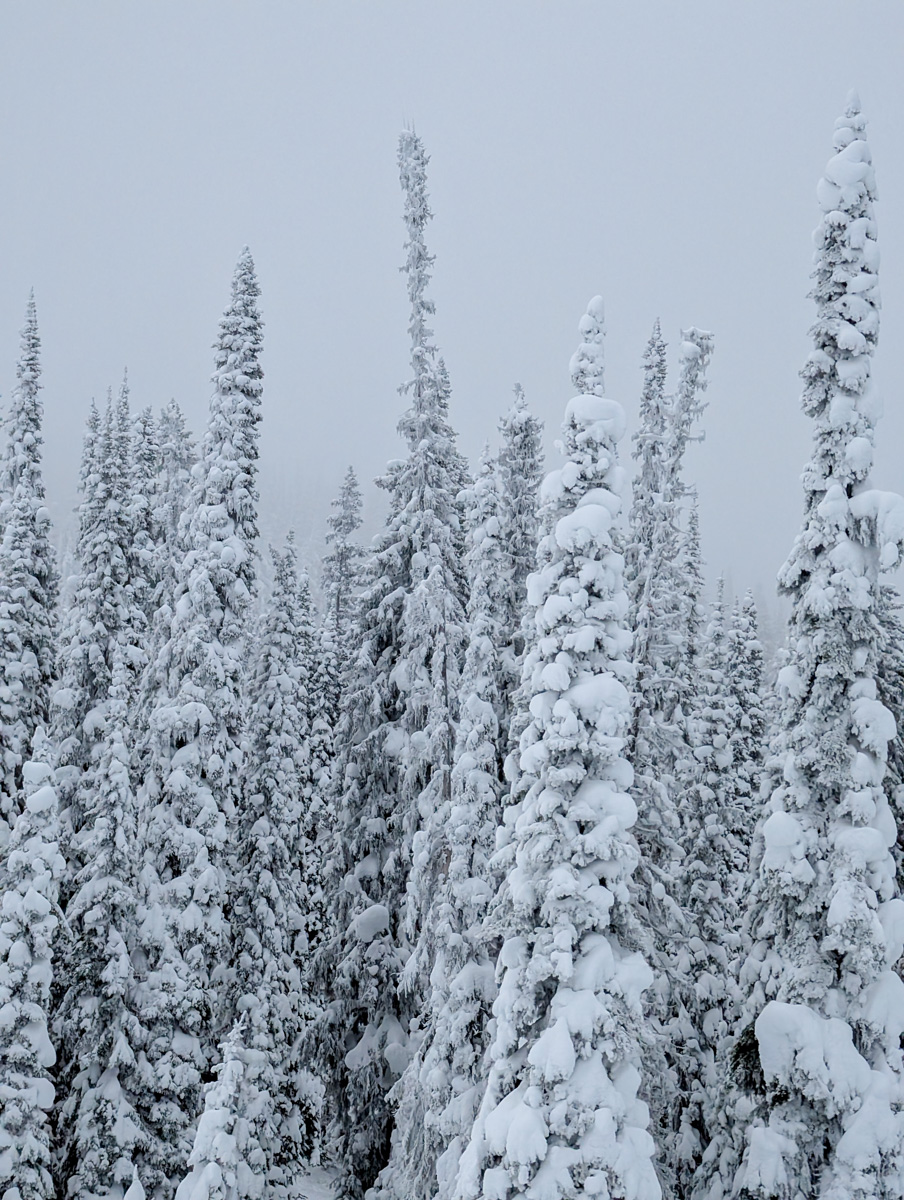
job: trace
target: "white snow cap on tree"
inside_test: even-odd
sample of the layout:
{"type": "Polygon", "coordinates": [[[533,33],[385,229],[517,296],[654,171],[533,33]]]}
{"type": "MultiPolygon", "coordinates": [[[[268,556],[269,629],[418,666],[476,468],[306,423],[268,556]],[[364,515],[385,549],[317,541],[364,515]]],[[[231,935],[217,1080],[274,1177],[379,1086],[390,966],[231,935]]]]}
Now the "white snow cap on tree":
{"type": "Polygon", "coordinates": [[[621,505],[622,474],[615,447],[625,428],[624,410],[612,399],[583,394],[568,402],[563,430],[564,466],[548,475],[542,489],[544,533],[528,598],[536,613],[536,642],[525,663],[532,719],[521,737],[519,802],[507,808],[501,857],[508,871],[490,921],[503,940],[487,1090],[461,1163],[455,1193],[460,1200],[613,1196],[658,1200],[661,1191],[653,1168],[647,1106],[639,1099],[641,998],[653,976],[640,954],[630,948],[630,879],[638,858],[631,830],[638,813],[628,793],[633,773],[622,753],[631,717],[628,606],[622,578],[623,558],[613,550],[612,526],[621,505]]]}
{"type": "Polygon", "coordinates": [[[604,306],[602,297],[596,296],[589,302],[588,307],[578,326],[582,341],[570,361],[569,367],[572,384],[577,392],[601,397],[605,394],[604,381],[604,339],[605,335],[604,306]]]}
{"type": "Polygon", "coordinates": [[[871,360],[879,329],[874,174],[859,101],[852,95],[835,129],[834,152],[817,192],[823,217],[816,232],[814,348],[804,368],[803,410],[814,421],[814,448],[804,472],[805,524],[778,579],[792,601],[790,657],[779,678],[782,707],[771,772],[772,792],[758,830],[751,926],[753,947],[741,976],[747,991],[746,1025],[735,1046],[733,1080],[742,1093],[726,1100],[735,1137],[710,1151],[706,1196],[811,1196],[817,1186],[821,1200],[890,1200],[904,1195],[904,1075],[900,1042],[904,1027],[904,984],[895,969],[904,947],[904,903],[897,895],[892,853],[897,831],[882,784],[896,720],[877,698],[879,571],[898,562],[904,533],[904,500],[868,487],[877,412],[870,384],[871,360]]]}

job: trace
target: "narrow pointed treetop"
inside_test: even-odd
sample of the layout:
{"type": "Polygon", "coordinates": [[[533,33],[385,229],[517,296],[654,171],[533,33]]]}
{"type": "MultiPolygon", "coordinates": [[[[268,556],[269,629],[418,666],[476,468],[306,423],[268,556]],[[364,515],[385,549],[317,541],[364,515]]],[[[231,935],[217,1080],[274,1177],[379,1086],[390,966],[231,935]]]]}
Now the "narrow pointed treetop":
{"type": "Polygon", "coordinates": [[[32,292],[27,303],[25,321],[21,333],[20,354],[17,364],[17,383],[11,396],[10,412],[5,424],[8,438],[0,464],[0,529],[5,522],[7,510],[16,487],[26,474],[31,478],[30,488],[43,500],[44,488],[40,473],[43,408],[39,395],[41,388],[40,339],[38,330],[35,300],[32,292]]]}
{"type": "Polygon", "coordinates": [[[750,920],[753,947],[741,974],[747,997],[745,1024],[734,1050],[732,1080],[741,1093],[725,1101],[734,1140],[714,1147],[706,1160],[718,1179],[703,1195],[811,1195],[814,1185],[830,1200],[898,1197],[904,1189],[904,1079],[900,1047],[904,1024],[904,984],[895,969],[904,946],[904,902],[895,894],[895,821],[883,789],[888,743],[895,733],[895,719],[877,697],[881,604],[879,572],[900,561],[904,500],[869,487],[877,410],[871,387],[871,363],[879,328],[874,174],[862,115],[851,105],[835,127],[834,152],[817,191],[822,215],[815,237],[813,349],[804,367],[802,407],[814,424],[813,452],[803,474],[804,524],[779,579],[792,604],[789,659],[779,676],[781,711],[770,771],[771,793],[754,840],[754,887],[750,920]]]}
{"type": "Polygon", "coordinates": [[[586,312],[579,324],[579,332],[582,337],[582,342],[570,360],[569,368],[573,387],[577,393],[595,395],[601,397],[605,395],[604,378],[604,339],[605,335],[604,306],[602,296],[595,296],[590,301],[586,312]]]}

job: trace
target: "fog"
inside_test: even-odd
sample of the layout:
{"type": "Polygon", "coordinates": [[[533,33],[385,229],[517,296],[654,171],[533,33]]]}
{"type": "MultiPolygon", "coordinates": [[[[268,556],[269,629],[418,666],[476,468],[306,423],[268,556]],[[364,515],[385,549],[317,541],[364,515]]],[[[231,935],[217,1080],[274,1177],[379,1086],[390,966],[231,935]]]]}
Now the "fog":
{"type": "MultiPolygon", "coordinates": [[[[674,351],[681,326],[700,325],[716,333],[704,441],[689,453],[688,475],[698,485],[707,571],[767,597],[801,518],[799,476],[810,437],[797,403],[813,305],[807,300],[817,180],[830,153],[833,123],[853,86],[861,95],[878,176],[883,328],[875,373],[886,404],[874,476],[877,486],[904,489],[904,405],[896,349],[904,340],[904,9],[898,4],[759,0],[757,5],[577,2],[342,3],[94,0],[90,3],[5,4],[0,15],[3,199],[0,227],[0,390],[9,398],[27,292],[35,287],[44,351],[47,492],[62,542],[72,526],[81,431],[89,405],[128,370],[136,408],[177,398],[197,431],[204,422],[216,329],[238,252],[247,242],[257,262],[266,327],[261,479],[264,532],[278,538],[291,523],[310,556],[319,555],[325,515],[349,462],[370,482],[403,447],[395,431],[408,367],[397,135],[412,122],[429,149],[436,338],[453,378],[452,420],[472,458],[494,433],[517,380],[547,427],[550,448],[570,392],[567,367],[587,299],[601,292],[607,305],[607,389],[636,417],[642,348],[657,315],[674,351]]],[[[383,494],[367,485],[368,530],[380,527],[383,494]]]]}

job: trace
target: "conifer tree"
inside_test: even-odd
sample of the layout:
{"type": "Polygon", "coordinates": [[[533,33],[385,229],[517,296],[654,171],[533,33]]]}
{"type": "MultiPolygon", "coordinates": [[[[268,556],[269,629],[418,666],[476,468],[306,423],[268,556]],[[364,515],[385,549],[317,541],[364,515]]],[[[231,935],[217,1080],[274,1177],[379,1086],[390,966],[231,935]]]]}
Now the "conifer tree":
{"type": "Polygon", "coordinates": [[[54,695],[54,729],[58,749],[57,782],[66,820],[67,868],[64,895],[67,900],[81,863],[78,838],[95,793],[95,773],[104,742],[106,709],[110,696],[114,661],[118,654],[130,677],[130,704],[146,661],[147,621],[144,608],[146,589],[142,558],[135,534],[132,482],[131,429],[126,388],[115,405],[110,396],[102,422],[93,409],[85,441],[81,485],[84,498],[79,511],[78,574],[71,606],[65,618],[60,667],[61,685],[54,695]]]}
{"type": "Polygon", "coordinates": [[[236,1010],[246,1016],[246,1045],[261,1055],[258,1084],[265,1127],[273,1132],[269,1142],[260,1146],[266,1187],[274,1194],[286,1195],[311,1153],[318,1115],[318,1089],[303,1071],[298,1058],[301,1033],[313,1014],[299,967],[299,951],[307,951],[309,925],[320,923],[310,910],[317,899],[308,893],[319,880],[307,836],[311,798],[309,689],[311,624],[306,591],[300,593],[295,543],[291,538],[284,552],[271,551],[275,569],[274,590],[266,611],[252,684],[249,735],[251,743],[250,771],[244,801],[238,814],[233,922],[236,1010]]]}
{"type": "Polygon", "coordinates": [[[22,767],[37,728],[46,726],[54,666],[58,580],[41,468],[43,407],[40,400],[40,343],[33,295],[28,302],[17,371],[18,383],[13,393],[0,474],[0,701],[0,844],[4,841],[18,811],[22,767]]]}
{"type": "Polygon", "coordinates": [[[782,712],[767,772],[771,794],[757,831],[749,926],[754,944],[740,976],[747,997],[743,1023],[732,1053],[720,1128],[701,1170],[700,1194],[709,1197],[821,1196],[830,1200],[898,1197],[904,1189],[904,1116],[900,1036],[904,1028],[904,984],[894,970],[904,944],[904,903],[896,895],[894,861],[895,822],[882,787],[894,719],[877,697],[877,658],[880,647],[878,573],[900,561],[904,500],[868,486],[877,414],[869,376],[879,328],[874,174],[859,101],[853,94],[835,128],[834,150],[817,193],[823,216],[815,236],[813,349],[804,367],[803,409],[814,425],[813,452],[804,474],[804,526],[778,579],[792,603],[790,655],[779,677],[782,712]]]}
{"type": "MultiPolygon", "coordinates": [[[[61,1194],[75,1198],[124,1197],[140,1161],[145,1181],[159,1182],[152,1166],[145,1166],[149,1144],[147,1090],[149,1081],[144,1064],[145,1030],[142,1025],[140,983],[134,965],[138,957],[137,808],[130,776],[130,704],[135,693],[132,646],[120,641],[113,652],[112,677],[104,718],[104,734],[77,841],[81,869],[66,913],[72,941],[67,957],[67,969],[56,1026],[63,1052],[58,1076],[63,1095],[56,1126],[61,1194]]],[[[156,1157],[166,1156],[166,1146],[157,1146],[156,1157]]]]}
{"type": "Polygon", "coordinates": [[[51,1143],[48,1116],[54,1102],[54,1088],[49,1073],[56,1060],[48,1029],[53,971],[53,950],[59,881],[64,865],[59,846],[57,798],[52,785],[51,749],[42,730],[35,732],[31,759],[23,767],[25,800],[0,864],[0,1105],[0,1194],[14,1200],[51,1200],[55,1193],[50,1173],[51,1143]]]}
{"type": "Polygon", "coordinates": [[[201,1077],[210,1069],[227,1012],[223,1004],[230,940],[226,905],[229,838],[240,801],[245,762],[243,719],[246,634],[255,585],[254,545],[257,534],[257,446],[262,376],[260,361],[262,326],[257,303],[259,290],[249,250],[242,251],[233,277],[231,299],[219,326],[209,418],[183,524],[185,552],[177,561],[174,604],[167,638],[149,675],[157,689],[144,759],[147,764],[139,796],[140,818],[139,838],[146,859],[142,877],[143,938],[148,954],[148,988],[154,1013],[147,1056],[155,1074],[157,1135],[170,1142],[169,1162],[159,1165],[174,1186],[190,1144],[192,1119],[199,1106],[201,1077]]]}
{"type": "Polygon", "coordinates": [[[223,1058],[216,1068],[217,1077],[205,1087],[204,1104],[188,1165],[188,1172],[176,1190],[176,1200],[258,1200],[266,1194],[266,1178],[259,1145],[260,1106],[256,1077],[259,1057],[243,1045],[241,1025],[236,1025],[222,1046],[223,1058]]]}
{"type": "Polygon", "coordinates": [[[326,540],[331,549],[324,559],[324,585],[327,598],[326,611],[332,614],[335,630],[345,633],[352,618],[364,551],[354,538],[361,525],[362,498],[354,469],[350,466],[347,471],[339,495],[331,504],[338,511],[327,518],[328,531],[326,540]]]}
{"type": "Polygon", "coordinates": [[[458,727],[450,796],[434,813],[428,835],[430,854],[449,864],[437,885],[421,937],[435,943],[423,1035],[416,1052],[395,1090],[397,1113],[392,1155],[374,1194],[404,1200],[450,1196],[463,1141],[470,1131],[482,1091],[486,1030],[494,993],[493,965],[481,929],[493,892],[490,864],[501,809],[502,771],[499,722],[499,658],[507,633],[502,617],[509,581],[505,575],[510,553],[502,538],[500,485],[497,466],[486,450],[474,486],[464,493],[468,516],[469,640],[461,679],[458,727]]]}
{"type": "Polygon", "coordinates": [[[531,414],[520,386],[516,386],[514,403],[500,423],[502,443],[498,461],[500,496],[499,503],[500,545],[503,557],[499,564],[503,588],[499,597],[502,646],[499,658],[498,709],[500,716],[500,754],[503,761],[517,746],[517,733],[513,742],[509,735],[516,693],[520,685],[527,635],[527,577],[535,568],[538,537],[538,493],[542,476],[543,456],[541,447],[542,423],[531,414]]]}
{"type": "MultiPolygon", "coordinates": [[[[131,494],[131,521],[134,532],[133,554],[138,561],[139,569],[136,573],[136,581],[140,580],[145,591],[141,600],[150,629],[157,606],[162,560],[160,543],[162,539],[156,511],[156,495],[162,468],[158,425],[149,406],[138,413],[133,422],[130,450],[132,469],[131,494]]],[[[121,400],[127,402],[128,392],[124,384],[121,400]]]]}
{"type": "Polygon", "coordinates": [[[635,880],[646,948],[657,974],[656,989],[648,995],[648,1019],[644,1031],[646,1073],[654,1124],[664,1151],[661,1172],[669,1189],[697,1149],[688,1145],[683,1115],[696,1066],[695,1033],[690,1013],[693,1006],[689,940],[693,931],[682,902],[682,828],[678,800],[693,749],[686,719],[693,687],[702,585],[697,526],[693,505],[683,528],[688,490],[682,475],[685,450],[702,407],[701,394],[713,342],[711,334],[694,328],[683,331],[680,349],[678,388],[667,396],[665,349],[657,321],[645,353],[640,427],[635,437],[634,457],[639,461],[627,552],[636,675],[630,749],[635,774],[632,793],[640,813],[635,833],[642,854],[635,880]]]}
{"type": "Polygon", "coordinates": [[[407,1065],[409,1022],[420,1012],[430,970],[429,954],[409,956],[418,939],[433,886],[425,873],[434,868],[422,836],[434,811],[448,798],[451,781],[455,697],[464,632],[461,518],[457,499],[467,474],[448,420],[449,381],[427,325],[434,309],[426,294],[431,262],[423,237],[430,214],[426,191],[426,155],[419,137],[407,130],[400,139],[399,160],[405,207],[412,379],[403,389],[412,401],[398,428],[408,444],[407,458],[391,466],[382,483],[391,496],[388,528],[378,537],[361,603],[361,645],[340,722],[336,785],[339,796],[337,843],[327,867],[333,890],[328,906],[336,925],[318,957],[318,977],[335,996],[317,1038],[326,1073],[344,1186],[351,1198],[362,1195],[386,1163],[392,1119],[385,1094],[407,1065]],[[415,883],[409,879],[416,855],[426,867],[415,883]]]}
{"type": "Polygon", "coordinates": [[[549,474],[543,486],[543,537],[529,595],[536,612],[537,635],[524,667],[531,691],[531,719],[521,739],[519,801],[507,809],[501,857],[508,871],[490,921],[502,940],[487,1089],[460,1166],[455,1195],[462,1198],[534,1196],[619,1195],[659,1200],[645,1105],[639,1098],[641,997],[652,976],[640,954],[629,947],[636,941],[629,887],[638,852],[630,830],[637,812],[628,794],[632,769],[623,755],[631,717],[628,606],[622,580],[623,557],[614,550],[611,529],[620,505],[621,474],[615,447],[626,423],[621,406],[606,398],[583,394],[568,403],[563,430],[564,467],[549,474]]]}

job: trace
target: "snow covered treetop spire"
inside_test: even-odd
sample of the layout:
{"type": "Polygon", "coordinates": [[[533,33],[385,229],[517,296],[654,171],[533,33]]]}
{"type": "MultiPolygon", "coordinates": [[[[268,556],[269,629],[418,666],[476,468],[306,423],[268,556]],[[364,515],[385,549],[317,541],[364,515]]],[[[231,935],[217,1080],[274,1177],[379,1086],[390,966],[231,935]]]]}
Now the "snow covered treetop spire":
{"type": "Polygon", "coordinates": [[[240,572],[247,587],[253,584],[253,545],[257,535],[257,499],[256,476],[263,373],[260,361],[263,325],[258,306],[260,291],[250,250],[245,246],[240,255],[233,275],[230,301],[220,321],[215,350],[214,393],[211,399],[209,420],[202,444],[201,459],[195,472],[197,507],[223,505],[245,552],[240,572]]]}
{"type": "Polygon", "coordinates": [[[578,327],[582,342],[570,361],[569,368],[573,387],[577,393],[595,395],[601,397],[605,394],[604,379],[604,339],[605,335],[604,304],[602,296],[596,296],[591,299],[578,327]]]}
{"type": "Polygon", "coordinates": [[[38,330],[35,299],[32,291],[27,302],[25,322],[21,332],[20,353],[16,368],[17,382],[12,394],[8,427],[8,440],[5,448],[0,477],[0,501],[5,509],[10,502],[15,489],[24,476],[29,476],[29,483],[41,499],[44,495],[44,487],[40,476],[42,405],[39,398],[41,368],[40,361],[41,344],[38,330]]]}
{"type": "Polygon", "coordinates": [[[426,289],[429,284],[434,257],[428,254],[424,236],[427,223],[432,217],[426,187],[426,169],[429,159],[422,141],[412,130],[407,129],[400,135],[398,157],[401,183],[405,198],[403,218],[406,226],[407,238],[405,245],[407,256],[405,266],[401,269],[407,274],[409,299],[412,307],[409,329],[414,357],[425,347],[433,331],[427,327],[426,318],[434,314],[434,304],[426,295],[426,289]]]}

